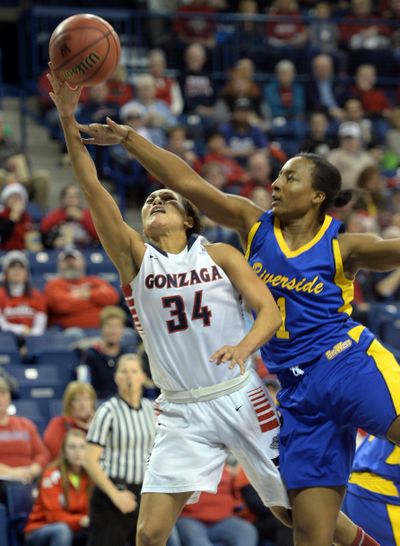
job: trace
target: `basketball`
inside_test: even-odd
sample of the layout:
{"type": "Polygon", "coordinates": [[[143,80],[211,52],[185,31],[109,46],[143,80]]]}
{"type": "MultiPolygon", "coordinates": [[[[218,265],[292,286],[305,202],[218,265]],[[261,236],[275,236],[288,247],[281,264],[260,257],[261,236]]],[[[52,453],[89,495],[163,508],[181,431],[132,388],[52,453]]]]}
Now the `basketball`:
{"type": "Polygon", "coordinates": [[[93,86],[107,79],[113,73],[119,62],[120,56],[120,43],[118,35],[110,24],[106,20],[91,14],[77,14],[66,19],[59,24],[52,34],[49,44],[49,56],[53,69],[61,80],[73,85],[93,86]]]}

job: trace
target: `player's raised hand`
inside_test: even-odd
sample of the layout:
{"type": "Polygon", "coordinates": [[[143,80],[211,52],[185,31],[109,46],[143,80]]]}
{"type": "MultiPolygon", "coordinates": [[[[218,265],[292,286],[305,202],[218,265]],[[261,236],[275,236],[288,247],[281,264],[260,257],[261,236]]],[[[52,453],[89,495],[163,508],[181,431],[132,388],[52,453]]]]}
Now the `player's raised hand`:
{"type": "Polygon", "coordinates": [[[218,350],[211,356],[209,360],[217,365],[224,364],[229,362],[229,369],[233,369],[235,365],[238,365],[240,369],[240,373],[243,374],[246,370],[245,363],[249,355],[248,351],[238,345],[232,346],[225,345],[218,350]]]}
{"type": "Polygon", "coordinates": [[[127,126],[115,123],[114,121],[107,117],[106,120],[106,124],[93,123],[88,125],[78,124],[78,127],[80,131],[89,135],[90,137],[82,138],[82,142],[86,144],[107,145],[112,145],[121,143],[128,135],[130,128],[127,126]]]}
{"type": "Polygon", "coordinates": [[[57,75],[53,69],[51,61],[48,64],[50,71],[47,75],[47,77],[52,87],[52,92],[48,93],[56,106],[60,116],[62,118],[73,116],[75,112],[79,102],[82,86],[70,87],[67,83],[62,81],[57,75]]]}

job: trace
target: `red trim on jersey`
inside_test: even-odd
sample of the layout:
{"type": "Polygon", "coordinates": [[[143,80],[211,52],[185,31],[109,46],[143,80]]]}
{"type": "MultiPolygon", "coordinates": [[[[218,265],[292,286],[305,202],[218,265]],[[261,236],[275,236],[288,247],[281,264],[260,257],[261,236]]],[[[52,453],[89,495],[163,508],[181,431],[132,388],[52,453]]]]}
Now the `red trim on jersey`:
{"type": "Polygon", "coordinates": [[[142,336],[144,332],[136,311],[134,297],[133,299],[132,289],[130,285],[125,285],[120,287],[123,293],[128,307],[132,316],[135,330],[142,336]]]}

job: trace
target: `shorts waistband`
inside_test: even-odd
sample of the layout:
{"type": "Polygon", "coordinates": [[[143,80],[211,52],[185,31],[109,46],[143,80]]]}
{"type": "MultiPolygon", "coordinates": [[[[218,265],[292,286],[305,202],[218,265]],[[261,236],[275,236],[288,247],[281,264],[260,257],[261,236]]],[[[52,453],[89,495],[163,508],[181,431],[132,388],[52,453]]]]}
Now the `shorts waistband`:
{"type": "Polygon", "coordinates": [[[177,403],[186,403],[206,401],[212,400],[232,393],[238,390],[250,381],[251,375],[249,370],[244,373],[244,374],[227,381],[205,387],[200,387],[182,391],[170,391],[162,390],[162,394],[167,401],[177,403]]]}

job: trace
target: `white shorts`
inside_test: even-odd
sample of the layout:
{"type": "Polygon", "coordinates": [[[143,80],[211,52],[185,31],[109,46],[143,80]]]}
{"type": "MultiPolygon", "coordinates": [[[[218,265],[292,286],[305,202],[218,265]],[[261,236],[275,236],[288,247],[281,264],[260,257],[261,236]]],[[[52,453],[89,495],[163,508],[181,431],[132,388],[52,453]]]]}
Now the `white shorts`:
{"type": "Polygon", "coordinates": [[[149,492],[168,493],[195,492],[188,502],[197,502],[201,491],[216,493],[228,452],[231,451],[242,466],[248,478],[266,506],[290,506],[286,492],[278,470],[273,460],[277,461],[279,453],[279,422],[272,401],[262,381],[255,372],[251,371],[251,377],[248,383],[235,392],[207,401],[187,403],[169,403],[162,395],[157,399],[159,414],[154,445],[150,455],[141,493],[149,492]]]}

